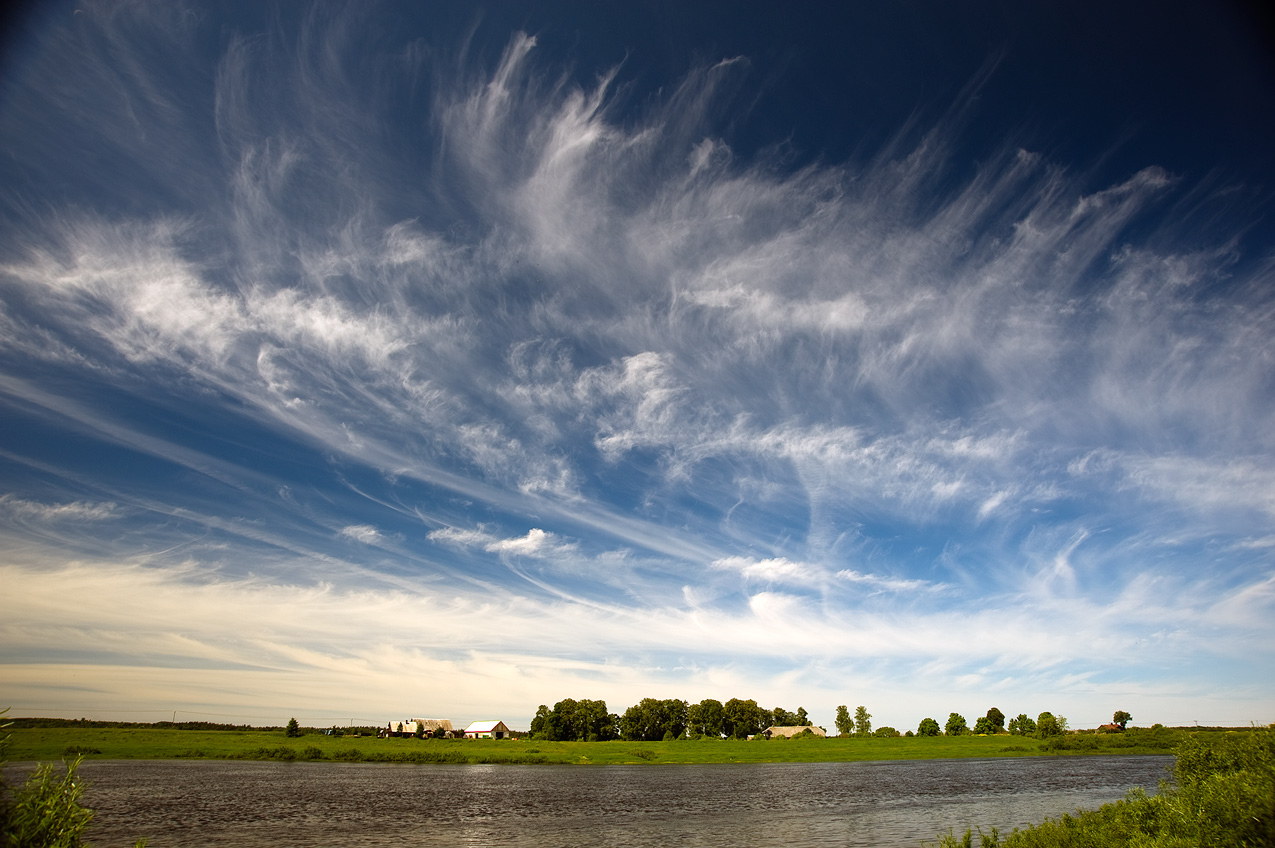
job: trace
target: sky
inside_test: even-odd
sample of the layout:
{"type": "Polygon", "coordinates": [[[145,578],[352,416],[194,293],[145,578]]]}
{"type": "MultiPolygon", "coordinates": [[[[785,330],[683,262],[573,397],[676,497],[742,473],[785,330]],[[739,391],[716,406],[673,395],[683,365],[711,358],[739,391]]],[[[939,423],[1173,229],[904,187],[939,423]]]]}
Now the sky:
{"type": "Polygon", "coordinates": [[[619,713],[642,698],[747,699],[796,711],[831,729],[837,705],[866,705],[874,724],[913,730],[924,716],[1056,713],[1089,728],[1126,709],[1136,725],[1242,725],[1275,722],[1275,40],[1258,4],[1215,2],[627,2],[241,3],[83,0],[29,4],[6,22],[0,89],[0,698],[14,715],[326,725],[433,717],[527,726],[538,705],[592,697],[619,713]]]}

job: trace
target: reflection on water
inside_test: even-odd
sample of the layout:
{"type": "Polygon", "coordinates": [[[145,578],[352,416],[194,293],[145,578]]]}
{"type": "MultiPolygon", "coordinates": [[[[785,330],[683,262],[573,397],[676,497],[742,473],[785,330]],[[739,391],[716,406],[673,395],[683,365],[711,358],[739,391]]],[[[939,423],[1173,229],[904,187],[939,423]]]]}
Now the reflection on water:
{"type": "Polygon", "coordinates": [[[150,837],[150,848],[173,846],[436,846],[451,845],[566,846],[875,846],[915,846],[948,830],[991,824],[1003,830],[1120,798],[1133,785],[1154,789],[1173,760],[1168,757],[1073,757],[1051,758],[804,764],[585,766],[473,766],[190,761],[91,761],[80,767],[90,786],[86,798],[97,814],[89,840],[97,847],[127,845],[140,836],[150,837]]]}

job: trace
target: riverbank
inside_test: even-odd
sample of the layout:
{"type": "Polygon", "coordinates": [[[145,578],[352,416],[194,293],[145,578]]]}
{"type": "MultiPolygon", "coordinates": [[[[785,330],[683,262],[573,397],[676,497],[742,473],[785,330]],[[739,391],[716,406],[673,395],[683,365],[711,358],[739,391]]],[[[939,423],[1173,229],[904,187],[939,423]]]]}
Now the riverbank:
{"type": "Polygon", "coordinates": [[[522,739],[486,740],[447,740],[334,736],[312,731],[298,737],[286,737],[282,730],[197,730],[141,726],[133,727],[10,727],[9,761],[46,761],[81,755],[88,759],[220,759],[299,760],[346,762],[582,764],[838,762],[1085,755],[1164,755],[1190,736],[1211,738],[1220,732],[1164,728],[1132,729],[1120,734],[1073,733],[1044,740],[1012,735],[874,738],[825,738],[754,740],[691,739],[660,742],[552,742],[522,739]]]}

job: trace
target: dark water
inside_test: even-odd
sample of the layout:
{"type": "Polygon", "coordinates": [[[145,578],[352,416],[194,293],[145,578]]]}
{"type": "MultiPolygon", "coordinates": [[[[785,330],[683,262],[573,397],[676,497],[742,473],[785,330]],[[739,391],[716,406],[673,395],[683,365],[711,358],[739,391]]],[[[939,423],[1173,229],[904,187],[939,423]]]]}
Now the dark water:
{"type": "Polygon", "coordinates": [[[915,847],[949,829],[994,825],[1003,831],[1121,798],[1134,785],[1154,791],[1173,759],[1169,757],[1073,757],[812,764],[589,766],[478,766],[185,761],[88,761],[80,769],[90,784],[86,801],[97,811],[89,840],[98,848],[128,844],[144,835],[152,848],[172,846],[346,846],[664,846],[834,846],[915,847]]]}

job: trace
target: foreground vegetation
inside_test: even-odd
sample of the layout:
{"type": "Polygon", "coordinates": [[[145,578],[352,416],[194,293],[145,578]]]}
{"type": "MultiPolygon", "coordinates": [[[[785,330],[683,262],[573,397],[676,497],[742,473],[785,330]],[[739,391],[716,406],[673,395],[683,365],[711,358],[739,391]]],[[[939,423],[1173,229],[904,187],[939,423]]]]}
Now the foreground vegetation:
{"type": "MultiPolygon", "coordinates": [[[[1104,848],[1108,846],[1130,846],[1134,848],[1270,848],[1275,845],[1275,725],[1246,732],[1188,736],[1175,751],[1174,782],[1162,784],[1156,796],[1134,789],[1123,801],[1061,817],[1002,837],[994,828],[987,834],[980,830],[977,839],[980,848],[1104,848]]],[[[974,848],[975,836],[968,830],[961,839],[950,834],[940,839],[938,848],[974,848]]]]}
{"type": "Polygon", "coordinates": [[[10,760],[47,760],[80,756],[92,759],[170,759],[174,758],[251,759],[347,762],[584,764],[818,762],[1104,754],[1167,754],[1190,733],[1179,728],[1132,729],[1120,734],[1069,734],[1042,739],[1004,734],[921,737],[801,737],[789,740],[683,739],[672,741],[551,741],[536,739],[452,740],[329,735],[301,728],[302,736],[288,737],[286,729],[177,729],[170,725],[95,726],[91,723],[62,722],[60,726],[31,726],[39,722],[16,720],[11,730],[10,760]]]}
{"type": "MultiPolygon", "coordinates": [[[[85,787],[77,774],[80,758],[76,757],[66,762],[60,772],[52,763],[41,763],[22,785],[10,785],[3,770],[7,760],[10,738],[4,731],[6,724],[0,730],[0,846],[7,848],[80,848],[85,845],[83,835],[93,817],[93,812],[81,803],[85,787]]],[[[134,848],[145,848],[146,839],[135,842],[134,848]]]]}

